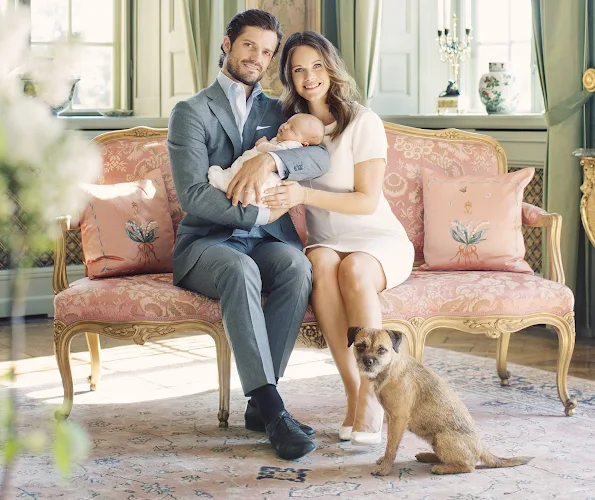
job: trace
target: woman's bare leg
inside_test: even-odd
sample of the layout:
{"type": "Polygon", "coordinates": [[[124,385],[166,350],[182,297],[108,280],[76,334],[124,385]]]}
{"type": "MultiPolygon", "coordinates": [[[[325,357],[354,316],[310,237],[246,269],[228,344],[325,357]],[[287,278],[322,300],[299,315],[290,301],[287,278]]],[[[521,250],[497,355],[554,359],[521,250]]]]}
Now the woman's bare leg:
{"type": "MultiPolygon", "coordinates": [[[[339,288],[342,296],[349,326],[358,326],[376,328],[382,328],[382,317],[378,293],[386,288],[386,279],[382,267],[378,261],[369,254],[361,252],[355,252],[346,256],[340,263],[338,275],[339,288]]],[[[353,431],[366,432],[377,432],[381,425],[380,419],[381,415],[380,405],[367,378],[362,377],[359,390],[356,414],[353,426],[353,431]]],[[[352,360],[355,362],[355,357],[350,352],[352,360]]]]}
{"type": "Polygon", "coordinates": [[[339,289],[338,276],[342,255],[329,248],[319,247],[308,251],[307,255],[313,265],[313,287],[311,298],[313,309],[320,328],[323,333],[343,382],[347,399],[347,411],[342,426],[352,426],[355,418],[360,382],[359,372],[351,348],[347,347],[347,335],[348,323],[342,296],[339,289]]]}

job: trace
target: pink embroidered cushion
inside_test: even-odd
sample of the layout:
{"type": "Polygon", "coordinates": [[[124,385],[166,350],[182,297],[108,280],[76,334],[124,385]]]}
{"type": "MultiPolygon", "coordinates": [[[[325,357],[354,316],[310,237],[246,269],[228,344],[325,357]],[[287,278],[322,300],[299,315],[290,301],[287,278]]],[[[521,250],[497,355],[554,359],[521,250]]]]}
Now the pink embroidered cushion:
{"type": "Polygon", "coordinates": [[[532,269],[524,259],[525,249],[522,231],[522,209],[523,191],[534,175],[534,169],[526,168],[513,173],[488,176],[469,176],[449,177],[428,169],[422,169],[422,182],[424,209],[424,264],[420,270],[488,270],[532,273],[532,269]]]}
{"type": "Polygon", "coordinates": [[[81,235],[84,258],[88,276],[92,279],[131,274],[162,272],[171,272],[174,241],[174,232],[168,204],[168,200],[160,169],[154,169],[146,174],[146,179],[130,182],[108,185],[83,184],[82,188],[87,192],[89,199],[81,216],[81,235]]]}

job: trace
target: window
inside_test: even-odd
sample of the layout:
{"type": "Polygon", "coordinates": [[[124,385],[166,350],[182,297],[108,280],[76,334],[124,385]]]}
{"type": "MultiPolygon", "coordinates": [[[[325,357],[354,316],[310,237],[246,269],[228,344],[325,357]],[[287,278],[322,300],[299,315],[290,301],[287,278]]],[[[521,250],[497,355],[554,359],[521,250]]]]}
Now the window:
{"type": "Polygon", "coordinates": [[[66,41],[74,48],[76,56],[76,65],[73,69],[73,73],[80,78],[73,100],[72,111],[82,112],[90,110],[119,108],[125,106],[127,73],[122,67],[126,68],[127,64],[122,65],[124,54],[126,35],[126,0],[30,0],[31,16],[31,50],[34,57],[47,57],[54,43],[66,41]]]}
{"type": "MultiPolygon", "coordinates": [[[[464,62],[462,67],[463,89],[468,91],[470,111],[486,111],[478,96],[477,88],[481,75],[489,71],[489,62],[508,62],[510,71],[515,74],[521,91],[517,113],[539,113],[543,111],[543,102],[537,67],[535,61],[533,37],[531,0],[500,0],[496,3],[483,0],[472,0],[465,3],[471,7],[472,36],[473,36],[470,59],[464,62]]],[[[465,18],[466,13],[461,12],[460,20],[465,18]]]]}

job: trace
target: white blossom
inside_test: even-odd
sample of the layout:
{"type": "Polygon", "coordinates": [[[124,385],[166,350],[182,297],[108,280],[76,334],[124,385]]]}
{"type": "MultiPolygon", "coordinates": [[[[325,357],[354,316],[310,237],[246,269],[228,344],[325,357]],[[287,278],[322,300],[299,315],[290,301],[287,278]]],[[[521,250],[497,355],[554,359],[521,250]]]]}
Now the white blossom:
{"type": "Polygon", "coordinates": [[[94,183],[99,176],[102,166],[98,148],[73,131],[67,130],[61,121],[51,113],[50,104],[57,104],[67,99],[71,76],[64,61],[69,60],[65,52],[53,63],[39,65],[28,57],[29,14],[25,8],[0,12],[0,61],[14,67],[27,68],[28,75],[41,81],[48,95],[34,98],[23,94],[23,84],[19,76],[20,72],[14,70],[5,78],[0,77],[0,226],[4,238],[11,235],[10,225],[17,210],[11,198],[16,198],[24,213],[23,219],[50,234],[55,216],[76,213],[84,203],[84,191],[78,187],[81,182],[94,183]]]}

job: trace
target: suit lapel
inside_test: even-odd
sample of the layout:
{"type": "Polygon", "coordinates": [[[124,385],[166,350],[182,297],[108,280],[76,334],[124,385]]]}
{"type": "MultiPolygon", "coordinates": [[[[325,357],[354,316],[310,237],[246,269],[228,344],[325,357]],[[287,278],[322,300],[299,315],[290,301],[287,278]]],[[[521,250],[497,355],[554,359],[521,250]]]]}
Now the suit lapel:
{"type": "MultiPolygon", "coordinates": [[[[253,143],[256,132],[256,127],[261,123],[264,112],[267,105],[267,99],[261,93],[254,99],[251,110],[243,130],[243,149],[244,151],[250,148],[253,143]]],[[[271,139],[272,138],[267,135],[267,139],[271,139]]]]}
{"type": "Polygon", "coordinates": [[[230,104],[219,83],[216,80],[215,83],[209,87],[206,92],[207,96],[211,99],[208,103],[208,106],[215,115],[233,144],[234,152],[234,159],[241,155],[241,146],[240,137],[230,104]]]}

